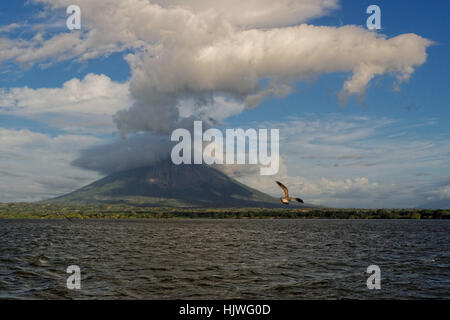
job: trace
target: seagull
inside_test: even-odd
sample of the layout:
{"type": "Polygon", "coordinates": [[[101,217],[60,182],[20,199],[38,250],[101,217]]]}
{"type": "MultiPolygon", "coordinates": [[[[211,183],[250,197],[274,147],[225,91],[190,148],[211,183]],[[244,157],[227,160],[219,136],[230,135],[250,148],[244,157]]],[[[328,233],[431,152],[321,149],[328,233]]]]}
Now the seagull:
{"type": "Polygon", "coordinates": [[[280,198],[280,201],[284,204],[289,204],[289,201],[297,201],[301,203],[303,203],[303,200],[299,198],[297,198],[289,197],[288,191],[287,187],[282,184],[281,182],[277,181],[275,182],[283,189],[285,196],[284,198],[280,198]]]}

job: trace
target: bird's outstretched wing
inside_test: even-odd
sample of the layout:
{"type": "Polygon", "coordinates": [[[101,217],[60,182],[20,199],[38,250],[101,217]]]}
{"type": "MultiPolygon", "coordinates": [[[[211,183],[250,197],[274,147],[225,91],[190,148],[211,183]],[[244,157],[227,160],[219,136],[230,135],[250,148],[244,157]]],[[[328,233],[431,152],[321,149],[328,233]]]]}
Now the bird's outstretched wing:
{"type": "Polygon", "coordinates": [[[305,203],[304,202],[302,199],[298,198],[294,198],[295,200],[301,203],[305,203]]]}
{"type": "Polygon", "coordinates": [[[283,189],[285,196],[285,197],[289,197],[288,192],[288,191],[287,187],[282,184],[281,182],[277,181],[275,182],[283,189]]]}

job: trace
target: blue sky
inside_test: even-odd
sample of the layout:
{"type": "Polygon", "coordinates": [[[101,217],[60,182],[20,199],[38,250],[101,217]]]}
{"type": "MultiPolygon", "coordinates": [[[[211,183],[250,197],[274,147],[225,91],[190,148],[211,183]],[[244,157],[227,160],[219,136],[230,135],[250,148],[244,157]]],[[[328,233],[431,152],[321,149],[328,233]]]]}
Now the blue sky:
{"type": "MultiPolygon", "coordinates": [[[[304,23],[315,26],[341,27],[354,24],[364,30],[368,15],[364,12],[369,5],[376,4],[381,8],[381,30],[377,31],[389,38],[411,33],[434,42],[426,48],[426,62],[417,65],[407,81],[396,84],[395,73],[387,72],[374,76],[360,94],[349,95],[345,104],[340,104],[338,96],[352,72],[338,70],[329,72],[323,71],[305,75],[305,79],[291,81],[291,93],[280,96],[268,96],[256,107],[239,109],[220,118],[223,127],[278,127],[281,133],[281,155],[284,167],[279,176],[300,190],[310,202],[333,206],[354,207],[409,207],[450,199],[450,126],[449,55],[450,3],[446,1],[347,1],[338,1],[336,7],[325,8],[317,1],[320,12],[298,21],[282,11],[279,18],[286,14],[286,24],[261,18],[262,23],[270,28],[287,28],[304,23]],[[336,144],[320,134],[341,138],[336,144]]],[[[0,129],[2,129],[4,158],[0,162],[0,174],[15,172],[21,177],[9,177],[15,188],[3,191],[0,201],[21,201],[36,200],[65,193],[100,177],[101,173],[74,166],[70,163],[86,148],[115,141],[120,136],[111,118],[122,108],[116,102],[123,101],[126,110],[129,97],[121,96],[111,103],[116,92],[125,92],[137,73],[126,57],[139,52],[134,43],[122,47],[121,38],[112,49],[102,47],[88,48],[86,52],[70,51],[64,59],[57,51],[43,57],[29,58],[28,52],[15,56],[7,53],[22,46],[21,41],[29,42],[25,48],[50,47],[52,38],[62,34],[86,34],[96,28],[95,7],[89,8],[80,0],[83,20],[86,14],[86,31],[68,31],[65,26],[65,1],[46,0],[39,3],[32,1],[3,1],[0,5],[0,28],[19,24],[0,34],[0,38],[11,41],[0,46],[0,129]],[[74,79],[81,80],[80,88],[90,88],[104,80],[101,98],[76,93],[70,103],[62,97],[68,93],[49,90],[64,88],[64,83],[78,84],[74,79]],[[89,102],[105,103],[105,111],[89,116],[89,102]],[[59,94],[54,106],[42,109],[44,97],[59,94]],[[52,170],[39,161],[43,154],[49,155],[48,163],[59,162],[52,170]],[[92,58],[81,58],[83,53],[96,52],[92,58]],[[79,103],[86,109],[78,114],[75,108],[79,103]],[[93,75],[91,82],[82,85],[88,75],[93,75]],[[42,38],[41,44],[34,42],[38,33],[42,38]],[[60,143],[74,146],[69,150],[61,147],[60,143]],[[58,103],[67,104],[60,112],[58,103]],[[35,161],[19,160],[28,156],[35,161]],[[64,178],[58,170],[64,170],[64,178]]],[[[238,173],[230,169],[241,181],[275,195],[278,190],[270,182],[274,179],[255,176],[253,170],[244,169],[238,173]]],[[[132,99],[141,94],[136,81],[131,84],[132,99]]],[[[237,104],[244,102],[232,95],[226,98],[237,104]]],[[[259,85],[267,85],[267,79],[259,79],[259,85]]],[[[202,11],[196,7],[191,10],[195,13],[202,11]]],[[[214,92],[224,94],[219,87],[214,92]]],[[[397,63],[401,64],[401,57],[396,57],[397,63]]],[[[81,39],[90,45],[89,39],[81,39]]]]}

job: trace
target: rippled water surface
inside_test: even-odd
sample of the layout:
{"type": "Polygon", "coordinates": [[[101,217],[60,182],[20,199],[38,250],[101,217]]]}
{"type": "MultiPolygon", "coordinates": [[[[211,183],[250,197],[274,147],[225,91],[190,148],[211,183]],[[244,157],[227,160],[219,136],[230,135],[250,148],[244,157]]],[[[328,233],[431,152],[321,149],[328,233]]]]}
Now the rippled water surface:
{"type": "Polygon", "coordinates": [[[216,298],[273,299],[334,299],[339,298],[373,299],[450,298],[450,255],[449,251],[450,221],[380,220],[132,220],[124,221],[90,220],[70,222],[66,220],[0,220],[0,298],[75,299],[212,299],[216,298]],[[367,290],[365,269],[373,263],[381,267],[381,290],[367,290]],[[66,289],[66,267],[77,264],[81,269],[81,290],[66,289]]]}

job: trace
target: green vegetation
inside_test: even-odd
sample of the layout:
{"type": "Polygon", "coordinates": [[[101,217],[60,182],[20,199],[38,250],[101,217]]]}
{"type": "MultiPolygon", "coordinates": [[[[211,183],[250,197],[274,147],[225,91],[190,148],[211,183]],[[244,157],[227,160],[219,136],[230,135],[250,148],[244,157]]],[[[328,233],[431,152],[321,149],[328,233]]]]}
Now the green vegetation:
{"type": "Polygon", "coordinates": [[[118,204],[92,205],[65,205],[46,203],[12,203],[0,204],[0,219],[60,219],[66,217],[73,219],[118,219],[163,218],[204,218],[223,219],[227,218],[236,219],[311,219],[450,219],[450,210],[404,209],[342,209],[320,208],[180,208],[158,207],[141,207],[118,204]]]}

